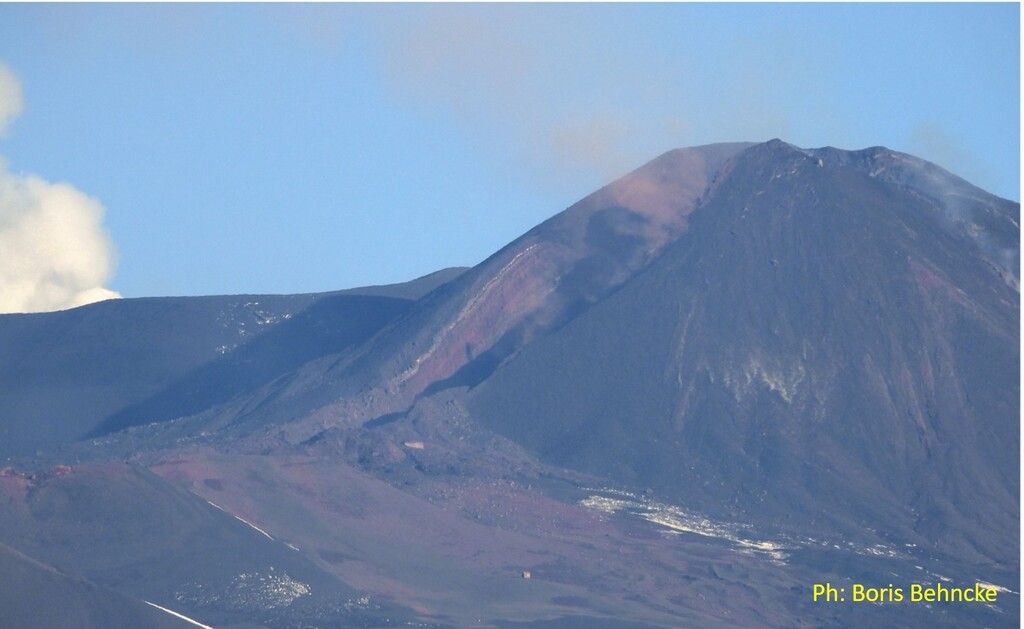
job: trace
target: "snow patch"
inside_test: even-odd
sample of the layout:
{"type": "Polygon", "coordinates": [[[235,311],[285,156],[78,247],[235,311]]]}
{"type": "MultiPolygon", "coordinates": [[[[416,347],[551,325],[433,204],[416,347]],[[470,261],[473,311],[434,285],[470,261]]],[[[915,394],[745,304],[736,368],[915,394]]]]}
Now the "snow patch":
{"type": "Polygon", "coordinates": [[[1005,593],[1016,593],[1009,589],[998,585],[982,581],[978,581],[978,585],[983,588],[988,589],[994,590],[998,592],[1005,593]]]}
{"type": "Polygon", "coordinates": [[[686,533],[723,540],[733,546],[740,552],[767,556],[774,562],[783,563],[787,557],[784,545],[777,542],[752,539],[740,533],[741,526],[714,521],[709,518],[689,512],[677,506],[658,502],[623,491],[604,488],[596,491],[602,491],[607,495],[595,494],[580,501],[581,506],[607,514],[623,511],[665,528],[671,534],[681,534],[686,533]]]}

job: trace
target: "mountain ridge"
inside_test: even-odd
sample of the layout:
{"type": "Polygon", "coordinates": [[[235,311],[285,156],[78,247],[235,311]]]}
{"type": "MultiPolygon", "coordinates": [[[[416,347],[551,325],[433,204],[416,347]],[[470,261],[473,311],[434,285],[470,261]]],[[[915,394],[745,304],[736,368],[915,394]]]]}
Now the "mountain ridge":
{"type": "MultiPolygon", "coordinates": [[[[1014,625],[1019,617],[1019,273],[1019,204],[995,197],[925,161],[887,149],[804,149],[777,140],[671,150],[543,222],[479,263],[413,298],[337,293],[295,311],[285,300],[272,315],[293,314],[212,361],[191,367],[125,408],[124,421],[26,458],[25,468],[0,470],[0,543],[130,596],[179,601],[182,613],[216,622],[383,624],[400,619],[439,627],[623,623],[651,626],[1014,625]],[[825,606],[811,603],[808,584],[828,581],[849,588],[852,582],[991,582],[1001,587],[997,606],[825,606]],[[232,564],[217,543],[186,544],[176,537],[182,529],[207,531],[248,550],[232,564]],[[144,568],[163,575],[143,591],[123,570],[144,568]],[[248,590],[253,570],[276,589],[248,590]]],[[[54,379],[40,392],[75,399],[66,380],[54,379]]],[[[188,326],[155,326],[172,347],[188,326]]],[[[215,334],[199,343],[207,354],[224,341],[215,334]]],[[[0,372],[0,382],[17,389],[17,375],[0,372]]]]}

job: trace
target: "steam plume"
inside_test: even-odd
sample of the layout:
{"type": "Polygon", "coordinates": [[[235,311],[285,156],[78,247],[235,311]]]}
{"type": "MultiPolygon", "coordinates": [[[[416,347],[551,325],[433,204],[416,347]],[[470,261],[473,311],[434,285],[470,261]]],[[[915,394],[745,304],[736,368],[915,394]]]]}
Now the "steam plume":
{"type": "MultiPolygon", "coordinates": [[[[102,224],[104,209],[100,203],[66,183],[52,183],[34,175],[11,172],[4,161],[0,158],[0,312],[32,312],[65,309],[120,296],[103,286],[111,276],[114,264],[113,245],[102,224]]],[[[23,105],[20,85],[12,72],[0,63],[0,132],[21,110],[23,105]]]]}

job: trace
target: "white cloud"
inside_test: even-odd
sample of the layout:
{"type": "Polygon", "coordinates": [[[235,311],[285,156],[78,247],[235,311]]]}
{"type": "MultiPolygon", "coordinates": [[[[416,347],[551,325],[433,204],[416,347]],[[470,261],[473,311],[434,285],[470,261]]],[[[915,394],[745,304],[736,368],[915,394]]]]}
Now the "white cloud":
{"type": "MultiPolygon", "coordinates": [[[[66,183],[51,183],[35,175],[12,173],[0,159],[0,312],[33,312],[65,309],[120,296],[102,285],[110,279],[114,264],[113,246],[102,224],[104,209],[99,202],[66,183]]],[[[22,105],[21,88],[13,74],[0,63],[0,129],[20,112],[22,105]]]]}

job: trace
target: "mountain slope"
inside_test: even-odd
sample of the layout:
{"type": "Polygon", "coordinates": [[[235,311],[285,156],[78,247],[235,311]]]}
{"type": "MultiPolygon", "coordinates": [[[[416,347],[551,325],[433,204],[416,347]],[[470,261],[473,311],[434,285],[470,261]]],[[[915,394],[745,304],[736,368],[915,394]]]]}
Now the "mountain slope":
{"type": "Polygon", "coordinates": [[[557,327],[625,281],[686,228],[687,217],[730,160],[748,144],[719,144],[671,151],[586,198],[522,236],[467,273],[400,327],[396,326],[367,347],[364,358],[342,368],[340,373],[361,372],[383,376],[383,389],[407,398],[477,362],[478,372],[451,383],[475,382],[487,374],[487,363],[493,364],[547,330],[557,327]]]}
{"type": "MultiPolygon", "coordinates": [[[[642,624],[652,626],[1016,626],[1018,618],[1019,205],[988,194],[933,165],[884,148],[807,150],[775,141],[670,151],[538,226],[480,264],[412,297],[385,289],[325,296],[211,361],[214,335],[193,346],[206,354],[133,398],[90,439],[33,456],[24,470],[0,470],[0,542],[129,597],[181,601],[183,611],[215,623],[251,621],[273,626],[417,623],[430,626],[642,624]],[[1001,591],[996,605],[821,605],[810,602],[810,583],[899,583],[995,583],[1001,591]],[[281,569],[309,590],[288,602],[262,589],[251,597],[252,573],[278,591],[281,569]]],[[[47,393],[75,399],[75,361],[62,355],[47,393]]],[[[134,346],[150,349],[145,334],[113,354],[123,374],[134,346]]],[[[178,329],[127,322],[173,344],[178,329]]],[[[14,371],[3,375],[11,390],[20,388],[14,371]]],[[[167,364],[166,355],[154,352],[153,370],[167,364]]]]}
{"type": "Polygon", "coordinates": [[[908,159],[883,150],[849,153],[832,150],[806,151],[776,141],[745,151],[708,201],[689,217],[689,229],[647,268],[612,295],[543,340],[529,346],[468,395],[473,418],[524,445],[550,463],[596,473],[632,486],[647,487],[711,514],[823,530],[883,530],[892,542],[925,543],[960,556],[1008,562],[1016,556],[1018,517],[1018,294],[1008,270],[998,262],[1020,254],[991,244],[1013,242],[1018,206],[972,189],[979,205],[952,220],[947,208],[900,175],[880,174],[878,166],[908,159]]]}
{"type": "Polygon", "coordinates": [[[457,276],[463,269],[446,269],[403,284],[352,289],[331,293],[287,295],[143,298],[112,300],[60,312],[0,315],[0,349],[6,359],[0,365],[0,458],[29,455],[37,450],[80,439],[88,433],[195,412],[245,387],[261,384],[276,373],[364,338],[417,299],[457,276]],[[232,367],[232,374],[224,374],[224,365],[232,367]],[[273,328],[274,334],[264,339],[262,335],[273,328]],[[234,369],[250,370],[245,376],[234,369]],[[205,392],[199,385],[208,380],[205,392]]]}
{"type": "MultiPolygon", "coordinates": [[[[175,462],[175,474],[196,473],[209,497],[205,499],[137,465],[108,462],[76,466],[62,466],[27,474],[0,470],[0,551],[3,543],[70,576],[130,597],[150,601],[216,626],[245,623],[275,626],[314,619],[342,626],[365,615],[365,610],[351,604],[363,595],[330,574],[289,542],[264,530],[264,521],[251,513],[251,497],[232,507],[236,498],[223,489],[238,481],[229,469],[214,477],[209,466],[191,464],[179,456],[175,462]]],[[[402,611],[392,606],[380,612],[398,619],[402,611]]],[[[115,597],[108,608],[125,604],[115,597]]],[[[0,569],[5,566],[0,552],[0,569]]]]}
{"type": "Polygon", "coordinates": [[[730,160],[751,144],[732,143],[673,150],[594,193],[541,224],[415,305],[408,314],[396,319],[361,346],[297,371],[285,386],[257,393],[259,411],[247,414],[254,424],[278,423],[302,415],[316,415],[309,429],[313,433],[325,424],[359,422],[403,412],[422,394],[481,382],[503,360],[533,340],[564,324],[627,280],[687,228],[687,218],[729,167],[730,160]]]}
{"type": "Polygon", "coordinates": [[[0,543],[0,579],[5,585],[0,591],[0,625],[10,627],[46,627],[50,629],[98,629],[116,626],[138,626],[182,629],[193,625],[137,600],[131,599],[83,580],[65,575],[0,543]]]}

